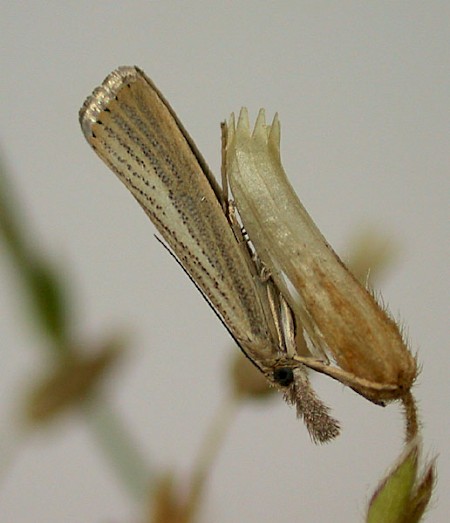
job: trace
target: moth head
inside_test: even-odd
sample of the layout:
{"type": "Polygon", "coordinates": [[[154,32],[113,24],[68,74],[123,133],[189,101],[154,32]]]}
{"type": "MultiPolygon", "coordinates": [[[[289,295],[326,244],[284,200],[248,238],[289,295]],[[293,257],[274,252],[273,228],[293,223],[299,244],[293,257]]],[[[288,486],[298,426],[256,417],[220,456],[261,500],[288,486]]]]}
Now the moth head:
{"type": "Polygon", "coordinates": [[[285,366],[283,367],[279,367],[274,370],[272,374],[272,378],[275,383],[276,384],[281,387],[287,387],[291,385],[294,381],[294,370],[290,367],[285,366]]]}

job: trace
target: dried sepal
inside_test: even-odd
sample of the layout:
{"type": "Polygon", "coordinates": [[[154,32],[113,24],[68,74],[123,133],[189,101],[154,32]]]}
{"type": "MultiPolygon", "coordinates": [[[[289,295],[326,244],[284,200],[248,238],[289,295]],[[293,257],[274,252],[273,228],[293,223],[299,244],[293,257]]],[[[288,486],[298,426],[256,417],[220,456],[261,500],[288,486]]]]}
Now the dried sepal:
{"type": "Polygon", "coordinates": [[[420,522],[428,507],[431,499],[436,479],[436,472],[434,460],[427,468],[418,483],[414,493],[410,501],[408,509],[408,517],[404,520],[408,523],[418,523],[420,522]]]}
{"type": "MultiPolygon", "coordinates": [[[[295,312],[319,358],[313,359],[298,356],[299,362],[339,380],[370,400],[379,403],[401,398],[410,390],[417,374],[416,360],[409,350],[397,324],[364,286],[360,284],[331,248],[299,200],[288,180],[281,163],[280,152],[280,124],[276,115],[271,126],[265,123],[264,111],[260,111],[253,132],[250,128],[247,111],[243,108],[236,126],[232,117],[229,124],[226,157],[227,175],[239,214],[257,253],[277,284],[285,277],[298,293],[300,303],[295,312]],[[324,357],[327,353],[337,365],[329,365],[324,357]]],[[[290,304],[293,297],[285,297],[290,304]]]]}

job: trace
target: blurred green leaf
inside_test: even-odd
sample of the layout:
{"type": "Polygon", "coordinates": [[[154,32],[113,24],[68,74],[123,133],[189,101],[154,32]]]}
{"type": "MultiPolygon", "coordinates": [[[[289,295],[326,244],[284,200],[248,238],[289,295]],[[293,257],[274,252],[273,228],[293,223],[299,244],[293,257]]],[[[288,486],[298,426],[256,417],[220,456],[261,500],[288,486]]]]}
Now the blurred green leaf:
{"type": "Polygon", "coordinates": [[[127,428],[102,397],[99,386],[108,370],[113,367],[125,344],[122,336],[111,337],[99,347],[83,347],[73,342],[73,335],[69,331],[72,310],[67,287],[50,257],[36,249],[33,234],[20,214],[20,209],[9,186],[7,172],[0,160],[0,248],[5,246],[8,251],[24,292],[26,301],[38,328],[48,336],[47,345],[52,352],[45,375],[37,378],[32,386],[25,403],[25,420],[31,426],[42,425],[55,419],[59,414],[67,412],[74,407],[81,407],[99,443],[130,493],[140,501],[147,495],[152,472],[145,456],[141,455],[127,428]]]}
{"type": "Polygon", "coordinates": [[[30,263],[22,272],[29,296],[31,308],[34,316],[37,320],[38,324],[46,333],[50,338],[57,342],[58,349],[63,350],[68,340],[67,302],[65,289],[61,279],[57,275],[48,262],[35,258],[30,263]]]}
{"type": "Polygon", "coordinates": [[[21,220],[18,212],[19,206],[15,201],[3,165],[0,165],[0,235],[8,249],[12,258],[13,265],[21,279],[33,316],[37,320],[37,324],[54,343],[53,346],[65,355],[68,346],[67,293],[63,282],[51,264],[46,258],[35,251],[27,237],[25,227],[21,225],[21,220]]]}
{"type": "Polygon", "coordinates": [[[21,265],[27,263],[28,254],[24,239],[22,236],[19,224],[19,220],[15,210],[14,200],[12,197],[12,192],[7,180],[6,171],[2,162],[0,164],[0,234],[3,238],[3,240],[11,252],[16,262],[21,265]]]}

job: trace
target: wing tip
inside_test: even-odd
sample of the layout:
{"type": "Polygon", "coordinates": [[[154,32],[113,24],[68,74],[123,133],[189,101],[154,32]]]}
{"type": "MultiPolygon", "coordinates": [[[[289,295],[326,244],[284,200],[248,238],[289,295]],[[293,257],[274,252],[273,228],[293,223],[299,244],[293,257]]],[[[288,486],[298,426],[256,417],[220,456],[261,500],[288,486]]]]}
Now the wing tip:
{"type": "Polygon", "coordinates": [[[94,124],[98,122],[99,115],[106,109],[110,102],[116,98],[118,93],[123,86],[134,82],[143,76],[142,71],[135,66],[120,66],[109,74],[104,80],[101,85],[94,89],[91,95],[88,96],[79,111],[79,121],[85,138],[90,141],[94,134],[92,128],[94,124]]]}

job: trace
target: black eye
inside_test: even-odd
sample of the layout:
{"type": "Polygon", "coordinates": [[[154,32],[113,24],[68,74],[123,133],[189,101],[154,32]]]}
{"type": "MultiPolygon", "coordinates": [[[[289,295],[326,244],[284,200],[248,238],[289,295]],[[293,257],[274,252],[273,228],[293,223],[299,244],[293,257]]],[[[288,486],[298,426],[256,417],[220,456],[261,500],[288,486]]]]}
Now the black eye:
{"type": "Polygon", "coordinates": [[[273,374],[273,378],[275,382],[282,386],[286,386],[290,385],[293,381],[294,379],[294,375],[292,369],[289,367],[281,367],[276,369],[275,369],[273,374]]]}

